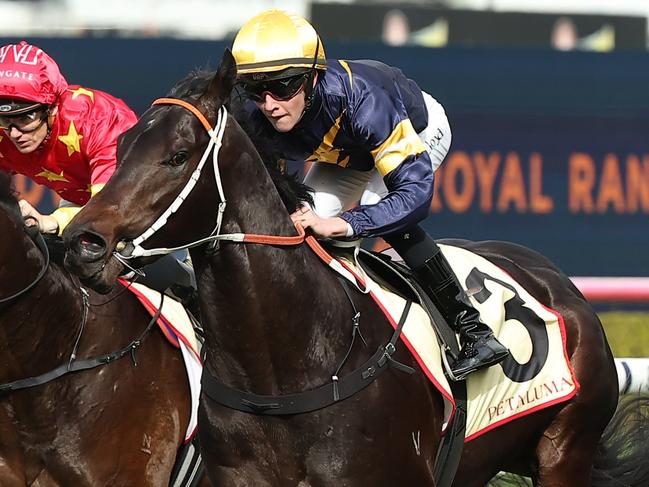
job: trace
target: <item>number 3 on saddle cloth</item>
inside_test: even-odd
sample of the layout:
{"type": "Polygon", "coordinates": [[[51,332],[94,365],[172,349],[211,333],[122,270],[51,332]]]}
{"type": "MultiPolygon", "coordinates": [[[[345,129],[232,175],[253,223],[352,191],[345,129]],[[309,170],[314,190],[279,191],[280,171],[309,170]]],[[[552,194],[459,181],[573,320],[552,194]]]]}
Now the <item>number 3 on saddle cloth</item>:
{"type": "MultiPolygon", "coordinates": [[[[200,352],[200,343],[195,333],[193,323],[183,305],[170,297],[165,296],[157,323],[160,329],[170,343],[181,351],[184,361],[191,393],[191,414],[185,438],[185,443],[190,442],[196,432],[198,408],[200,393],[200,381],[203,367],[200,352]]],[[[119,282],[133,292],[151,315],[152,317],[157,313],[160,300],[160,292],[138,283],[132,283],[120,278],[119,282]]]]}
{"type": "MultiPolygon", "coordinates": [[[[572,398],[580,389],[566,351],[564,322],[560,314],[542,305],[508,274],[484,258],[463,248],[438,244],[483,320],[493,331],[500,342],[510,349],[511,355],[499,364],[470,374],[466,380],[468,403],[465,436],[467,442],[507,422],[572,398]]],[[[400,338],[413,355],[423,371],[445,398],[445,428],[453,417],[455,404],[447,378],[444,373],[441,342],[427,312],[419,304],[412,304],[400,338]]],[[[342,255],[336,250],[336,259],[345,271],[339,272],[355,284],[359,283],[366,288],[395,328],[404,309],[406,299],[393,291],[398,288],[384,280],[386,272],[376,272],[379,259],[361,250],[359,260],[343,250],[342,255]],[[368,267],[368,261],[375,263],[368,267]]],[[[394,264],[391,272],[386,273],[394,275],[394,264]]]]}

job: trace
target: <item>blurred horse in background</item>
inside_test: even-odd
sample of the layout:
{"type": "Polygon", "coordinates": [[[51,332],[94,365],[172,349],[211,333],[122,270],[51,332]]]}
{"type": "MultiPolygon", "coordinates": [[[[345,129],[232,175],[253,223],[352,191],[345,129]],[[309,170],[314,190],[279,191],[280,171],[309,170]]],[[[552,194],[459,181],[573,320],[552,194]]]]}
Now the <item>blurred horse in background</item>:
{"type": "Polygon", "coordinates": [[[3,487],[32,485],[89,486],[112,485],[164,486],[168,485],[177,452],[183,443],[189,420],[190,397],[188,383],[181,354],[169,344],[161,333],[151,329],[152,319],[135,295],[121,286],[108,297],[85,291],[60,265],[50,261],[50,251],[42,243],[42,237],[25,226],[7,174],[0,172],[0,263],[0,360],[3,365],[0,371],[0,482],[3,487]]]}

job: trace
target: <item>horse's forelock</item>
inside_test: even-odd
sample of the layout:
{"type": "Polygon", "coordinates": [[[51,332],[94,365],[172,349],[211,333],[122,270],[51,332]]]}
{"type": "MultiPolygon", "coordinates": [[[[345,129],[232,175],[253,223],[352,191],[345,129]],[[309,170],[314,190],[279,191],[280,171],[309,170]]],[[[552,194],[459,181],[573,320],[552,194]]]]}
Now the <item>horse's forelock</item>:
{"type": "Polygon", "coordinates": [[[207,70],[200,69],[192,71],[174,85],[168,94],[168,97],[179,98],[191,98],[195,99],[201,96],[207,89],[211,80],[215,73],[207,70]]]}

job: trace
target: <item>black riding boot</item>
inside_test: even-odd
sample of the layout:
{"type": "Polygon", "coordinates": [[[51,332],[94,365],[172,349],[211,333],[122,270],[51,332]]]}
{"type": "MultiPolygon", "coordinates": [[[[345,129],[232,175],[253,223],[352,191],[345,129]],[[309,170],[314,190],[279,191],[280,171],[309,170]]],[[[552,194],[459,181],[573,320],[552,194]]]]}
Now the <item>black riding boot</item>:
{"type": "Polygon", "coordinates": [[[470,301],[435,241],[417,224],[404,232],[383,237],[399,254],[414,273],[419,283],[455,332],[460,334],[461,349],[457,361],[450,367],[455,380],[461,380],[467,375],[475,370],[495,364],[503,360],[510,352],[494,336],[490,328],[480,321],[479,314],[470,301]]]}
{"type": "Polygon", "coordinates": [[[509,350],[498,341],[489,327],[481,321],[477,310],[472,306],[467,295],[460,285],[458,280],[442,252],[438,250],[435,254],[424,263],[413,269],[414,274],[433,302],[438,308],[449,324],[460,336],[461,349],[457,361],[451,365],[451,371],[455,380],[462,380],[473,371],[496,364],[501,361],[509,354],[509,350]]]}

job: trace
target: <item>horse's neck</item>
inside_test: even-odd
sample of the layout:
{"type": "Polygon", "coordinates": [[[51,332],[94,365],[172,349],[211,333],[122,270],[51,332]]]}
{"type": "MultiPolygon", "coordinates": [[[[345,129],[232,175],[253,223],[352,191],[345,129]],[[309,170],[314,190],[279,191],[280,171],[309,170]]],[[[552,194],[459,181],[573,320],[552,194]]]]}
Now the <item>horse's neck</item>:
{"type": "Polygon", "coordinates": [[[282,248],[234,243],[223,245],[218,255],[211,257],[205,268],[198,274],[202,313],[207,334],[207,364],[221,375],[257,390],[254,386],[272,388],[277,378],[299,373],[303,370],[317,374],[323,370],[329,373],[336,368],[334,362],[342,356],[339,352],[348,345],[353,314],[353,309],[335,276],[303,245],[297,248],[282,248]]]}
{"type": "MultiPolygon", "coordinates": [[[[284,246],[222,242],[218,251],[212,254],[192,255],[196,264],[203,319],[208,336],[207,357],[208,366],[218,369],[222,377],[228,375],[235,380],[243,378],[251,384],[272,387],[272,377],[282,373],[278,368],[303,366],[312,370],[319,365],[330,370],[331,363],[312,351],[315,346],[337,350],[341,341],[346,343],[353,314],[351,306],[337,279],[306,245],[284,246]],[[288,351],[297,353],[301,361],[299,366],[285,358],[288,351]]],[[[250,186],[250,179],[240,180],[256,190],[245,194],[241,204],[234,201],[228,206],[223,231],[289,236],[297,233],[280,199],[269,180],[250,186]]],[[[233,188],[234,178],[224,183],[225,188],[233,188]]]]}
{"type": "MultiPolygon", "coordinates": [[[[4,382],[17,379],[16,373],[21,376],[42,372],[46,367],[60,365],[61,349],[72,347],[81,317],[81,301],[79,293],[75,291],[67,274],[51,263],[42,279],[31,289],[7,303],[0,305],[0,335],[2,339],[0,346],[0,356],[3,363],[10,364],[0,370],[0,380],[4,382]],[[74,322],[75,326],[68,326],[74,322]]],[[[32,283],[46,264],[44,257],[30,239],[21,233],[12,238],[5,236],[3,240],[17,243],[0,256],[2,264],[2,278],[0,282],[0,298],[12,295],[32,283]]]]}

